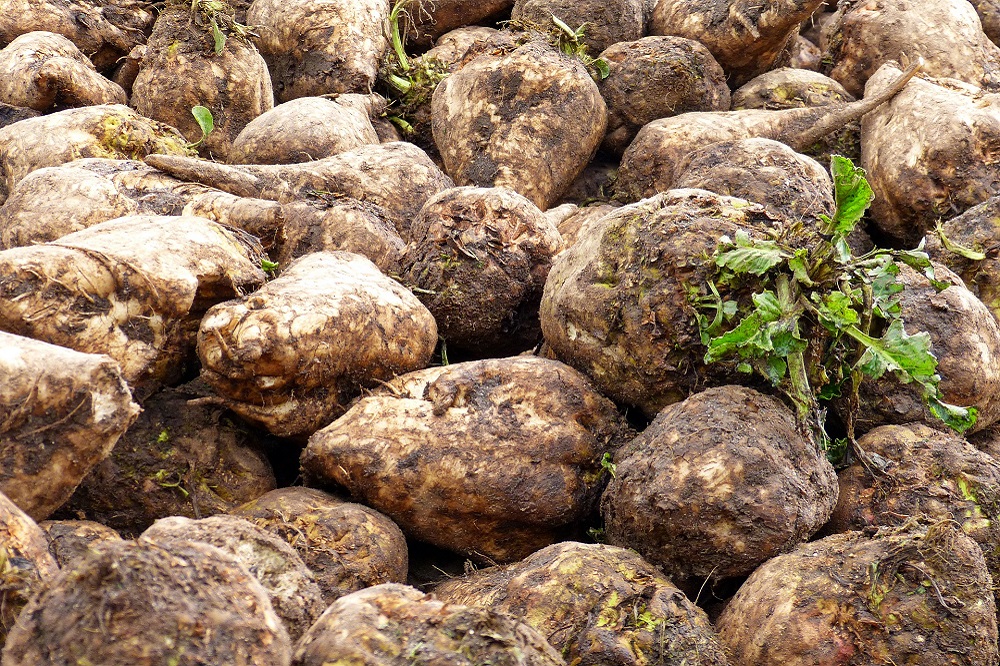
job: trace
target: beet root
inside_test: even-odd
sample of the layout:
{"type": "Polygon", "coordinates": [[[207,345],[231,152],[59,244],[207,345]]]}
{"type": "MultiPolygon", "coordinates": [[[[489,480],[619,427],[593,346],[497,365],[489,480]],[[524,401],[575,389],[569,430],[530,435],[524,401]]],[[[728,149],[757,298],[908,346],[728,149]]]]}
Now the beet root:
{"type": "Polygon", "coordinates": [[[409,535],[482,561],[511,562],[576,531],[594,508],[604,482],[600,462],[604,453],[614,451],[628,431],[613,404],[594,390],[584,376],[559,362],[527,356],[455,364],[402,375],[374,395],[359,400],[345,415],[311,437],[301,459],[307,485],[336,485],[394,519],[409,535]]]}
{"type": "Polygon", "coordinates": [[[777,400],[745,387],[727,386],[707,390],[664,409],[640,437],[620,449],[615,458],[617,472],[603,495],[602,508],[609,543],[634,549],[675,579],[746,576],[767,560],[807,539],[827,521],[837,501],[836,473],[821,451],[798,432],[793,413],[777,400]]]}
{"type": "Polygon", "coordinates": [[[441,82],[435,90],[432,101],[433,135],[448,174],[460,185],[507,187],[525,196],[543,211],[553,205],[592,158],[604,136],[607,122],[606,106],[595,83],[581,63],[554,50],[537,39],[503,56],[482,55],[441,82]]]}
{"type": "Polygon", "coordinates": [[[569,663],[635,666],[664,663],[687,664],[691,666],[723,666],[727,663],[715,633],[703,611],[693,604],[656,568],[632,551],[607,545],[562,542],[542,549],[516,564],[485,569],[439,584],[434,590],[434,596],[448,603],[468,604],[496,610],[521,618],[547,638],[569,663]]]}
{"type": "Polygon", "coordinates": [[[979,548],[973,540],[948,523],[940,523],[922,531],[888,530],[869,538],[858,532],[836,535],[798,547],[794,552],[776,557],[755,570],[726,607],[716,625],[733,666],[788,666],[896,663],[918,663],[928,666],[998,664],[996,614],[989,574],[979,548]]]}
{"type": "Polygon", "coordinates": [[[5,377],[0,387],[0,490],[37,521],[46,518],[67,500],[87,473],[106,457],[139,413],[117,364],[107,356],[82,353],[0,331],[0,376],[5,377]]]}
{"type": "Polygon", "coordinates": [[[112,666],[153,666],[170,663],[186,666],[209,663],[239,666],[290,666],[291,645],[285,629],[273,611],[264,588],[233,556],[208,544],[192,541],[175,541],[167,549],[150,540],[100,543],[74,567],[62,571],[41,594],[34,596],[10,634],[3,652],[3,662],[10,666],[35,665],[45,663],[91,663],[112,666]]]}
{"type": "Polygon", "coordinates": [[[53,578],[58,574],[59,568],[56,561],[48,551],[45,535],[32,519],[2,493],[0,493],[0,648],[4,645],[8,632],[13,626],[19,614],[33,593],[37,593],[53,578]]]}
{"type": "Polygon", "coordinates": [[[331,603],[340,597],[364,588],[385,583],[402,583],[406,581],[408,566],[408,546],[399,527],[387,517],[368,507],[347,501],[313,488],[290,487],[274,490],[233,510],[232,514],[246,519],[282,538],[293,547],[313,573],[326,602],[331,603]]]}

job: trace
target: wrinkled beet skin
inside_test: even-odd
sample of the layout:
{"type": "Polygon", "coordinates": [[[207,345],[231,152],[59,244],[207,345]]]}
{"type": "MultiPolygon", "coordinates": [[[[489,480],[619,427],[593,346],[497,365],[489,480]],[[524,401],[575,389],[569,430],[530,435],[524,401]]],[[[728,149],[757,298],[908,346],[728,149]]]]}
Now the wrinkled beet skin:
{"type": "Polygon", "coordinates": [[[635,549],[675,579],[745,576],[774,555],[792,548],[815,533],[829,517],[837,501],[836,474],[826,458],[798,430],[793,413],[778,400],[744,387],[725,386],[700,392],[682,402],[666,407],[637,439],[620,449],[615,458],[617,471],[601,499],[608,543],[635,549]]]}

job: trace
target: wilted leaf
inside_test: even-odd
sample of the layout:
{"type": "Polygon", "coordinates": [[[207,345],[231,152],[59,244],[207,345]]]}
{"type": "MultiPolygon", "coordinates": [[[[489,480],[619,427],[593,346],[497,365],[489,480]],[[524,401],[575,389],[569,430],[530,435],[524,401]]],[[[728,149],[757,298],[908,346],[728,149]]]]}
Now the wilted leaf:
{"type": "Polygon", "coordinates": [[[874,194],[866,179],[864,170],[856,166],[846,157],[834,155],[831,160],[831,172],[833,176],[835,193],[836,211],[832,220],[832,233],[845,235],[851,232],[862,217],[874,199],[874,194]]]}

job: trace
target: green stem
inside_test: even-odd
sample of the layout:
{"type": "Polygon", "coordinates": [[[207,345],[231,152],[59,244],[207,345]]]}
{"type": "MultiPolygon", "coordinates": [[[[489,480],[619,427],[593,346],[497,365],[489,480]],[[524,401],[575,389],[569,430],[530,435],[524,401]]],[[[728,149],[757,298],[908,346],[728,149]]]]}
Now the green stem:
{"type": "Polygon", "coordinates": [[[391,35],[392,45],[397,57],[400,68],[403,72],[409,71],[411,67],[408,60],[403,43],[400,27],[400,18],[407,0],[397,0],[390,15],[391,35]]]}

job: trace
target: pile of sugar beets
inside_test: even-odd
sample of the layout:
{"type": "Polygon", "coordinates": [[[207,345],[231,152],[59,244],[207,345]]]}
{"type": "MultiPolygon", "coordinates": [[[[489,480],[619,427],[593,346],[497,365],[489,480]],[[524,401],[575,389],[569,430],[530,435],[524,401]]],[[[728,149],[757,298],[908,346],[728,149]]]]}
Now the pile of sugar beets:
{"type": "Polygon", "coordinates": [[[997,665],[1000,582],[1000,146],[1000,0],[159,0],[1,0],[0,5],[0,630],[1,666],[642,665],[700,666],[997,665]]]}

